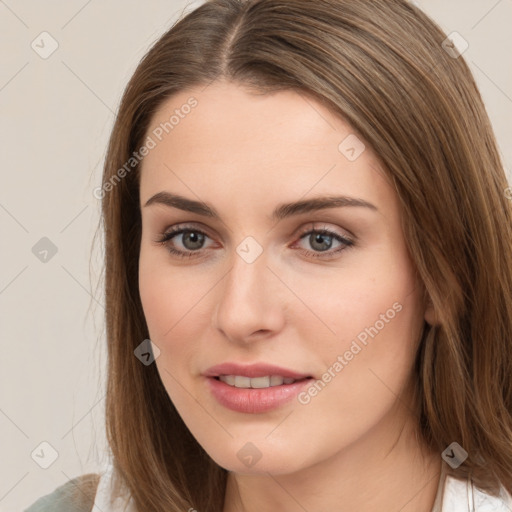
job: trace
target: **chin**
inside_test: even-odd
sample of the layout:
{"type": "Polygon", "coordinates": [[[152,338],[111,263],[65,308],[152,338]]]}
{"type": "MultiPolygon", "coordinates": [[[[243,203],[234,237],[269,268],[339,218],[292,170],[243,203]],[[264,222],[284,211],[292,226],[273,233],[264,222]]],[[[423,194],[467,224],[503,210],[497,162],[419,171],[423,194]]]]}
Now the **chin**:
{"type": "Polygon", "coordinates": [[[229,471],[244,474],[265,474],[282,475],[296,472],[315,463],[308,458],[315,458],[310,454],[306,454],[300,446],[283,445],[282,441],[272,443],[265,439],[267,431],[259,437],[251,437],[255,441],[250,441],[250,437],[235,437],[225,443],[211,444],[211,440],[202,445],[211,458],[220,466],[229,471]]]}

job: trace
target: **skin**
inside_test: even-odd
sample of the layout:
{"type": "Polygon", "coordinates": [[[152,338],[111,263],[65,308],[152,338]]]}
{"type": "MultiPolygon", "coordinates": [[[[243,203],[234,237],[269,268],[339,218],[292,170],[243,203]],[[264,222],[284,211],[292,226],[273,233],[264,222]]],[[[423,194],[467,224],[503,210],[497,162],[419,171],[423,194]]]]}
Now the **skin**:
{"type": "Polygon", "coordinates": [[[369,144],[355,161],[350,161],[337,147],[353,130],[348,124],[311,97],[291,91],[256,96],[238,84],[222,81],[181,92],[166,101],[154,115],[147,135],[193,95],[199,103],[143,159],[140,181],[142,228],[139,274],[140,295],[151,338],[161,351],[155,362],[166,390],[192,434],[216,462],[229,471],[224,512],[329,510],[362,512],[380,510],[407,512],[431,511],[439,481],[440,457],[426,449],[416,435],[411,388],[413,363],[424,322],[433,322],[433,312],[421,303],[421,288],[405,244],[397,196],[369,144]],[[208,391],[202,371],[228,360],[242,363],[267,362],[320,378],[366,327],[372,326],[397,302],[402,308],[307,405],[295,399],[268,413],[244,414],[223,408],[208,391]],[[272,223],[270,215],[279,204],[329,195],[344,195],[365,200],[378,208],[340,207],[304,213],[272,223]],[[221,215],[219,220],[156,203],[144,207],[149,198],[162,190],[209,204],[221,215]],[[184,225],[207,233],[203,243],[179,234],[166,245],[201,255],[179,259],[157,240],[173,226],[184,225]],[[352,239],[353,246],[346,246],[332,238],[325,238],[326,251],[307,234],[313,225],[352,239]],[[249,264],[235,250],[250,235],[264,251],[249,264]],[[262,458],[250,468],[237,457],[237,452],[249,442],[256,446],[262,458]]]}

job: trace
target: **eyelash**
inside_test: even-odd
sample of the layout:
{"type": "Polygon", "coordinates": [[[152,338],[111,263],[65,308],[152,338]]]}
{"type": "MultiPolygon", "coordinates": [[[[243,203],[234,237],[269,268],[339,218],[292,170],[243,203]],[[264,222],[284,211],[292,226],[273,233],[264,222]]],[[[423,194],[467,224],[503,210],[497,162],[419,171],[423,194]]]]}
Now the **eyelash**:
{"type": "MultiPolygon", "coordinates": [[[[166,246],[166,248],[171,254],[180,258],[190,258],[198,256],[201,250],[193,251],[180,251],[175,249],[167,243],[180,234],[189,233],[197,233],[205,236],[209,238],[207,234],[200,229],[188,227],[179,226],[161,234],[161,238],[156,240],[156,243],[166,246]]],[[[326,235],[344,244],[336,250],[330,252],[324,251],[311,251],[303,250],[307,255],[316,258],[330,259],[334,255],[354,245],[353,241],[333,231],[328,230],[324,228],[325,229],[310,229],[302,232],[299,236],[299,241],[307,235],[315,234],[326,235]]]]}

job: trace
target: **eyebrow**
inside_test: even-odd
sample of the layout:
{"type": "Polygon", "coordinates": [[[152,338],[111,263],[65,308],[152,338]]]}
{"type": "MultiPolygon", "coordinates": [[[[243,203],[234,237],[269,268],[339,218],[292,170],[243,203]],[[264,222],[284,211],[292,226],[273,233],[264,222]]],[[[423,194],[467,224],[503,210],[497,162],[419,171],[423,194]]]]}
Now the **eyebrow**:
{"type": "MultiPolygon", "coordinates": [[[[343,207],[362,207],[367,208],[373,211],[378,211],[376,206],[364,200],[346,196],[327,196],[298,201],[279,205],[273,212],[271,218],[272,221],[278,221],[292,216],[324,209],[343,207]]],[[[175,208],[207,217],[220,220],[220,216],[216,210],[206,203],[189,199],[182,196],[163,191],[157,193],[147,200],[144,206],[145,207],[155,204],[159,204],[175,208]]]]}

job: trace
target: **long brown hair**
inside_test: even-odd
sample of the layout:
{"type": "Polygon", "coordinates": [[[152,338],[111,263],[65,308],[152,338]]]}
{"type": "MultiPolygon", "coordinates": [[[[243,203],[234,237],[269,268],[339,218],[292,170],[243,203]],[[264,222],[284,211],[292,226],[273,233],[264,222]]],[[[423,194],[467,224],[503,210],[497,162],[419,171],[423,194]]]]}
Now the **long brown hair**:
{"type": "Polygon", "coordinates": [[[379,157],[399,198],[407,246],[437,318],[435,326],[425,325],[416,364],[420,432],[428,446],[440,453],[455,440],[470,454],[454,475],[469,477],[481,488],[495,494],[500,482],[512,493],[512,206],[505,193],[507,182],[490,123],[472,75],[463,58],[447,51],[442,44],[446,37],[437,25],[416,7],[404,0],[210,0],[183,17],[159,39],[142,60],[125,90],[110,141],[103,174],[102,208],[106,258],[105,277],[108,352],[107,435],[120,481],[128,488],[139,510],[147,512],[182,511],[192,507],[202,512],[222,511],[227,472],[212,461],[187,429],[168,396],[154,364],[145,367],[134,355],[135,348],[149,336],[139,296],[138,269],[141,232],[138,164],[134,155],[144,144],[152,116],[170,95],[223,78],[261,93],[286,89],[309,94],[346,120],[379,157]]]}

